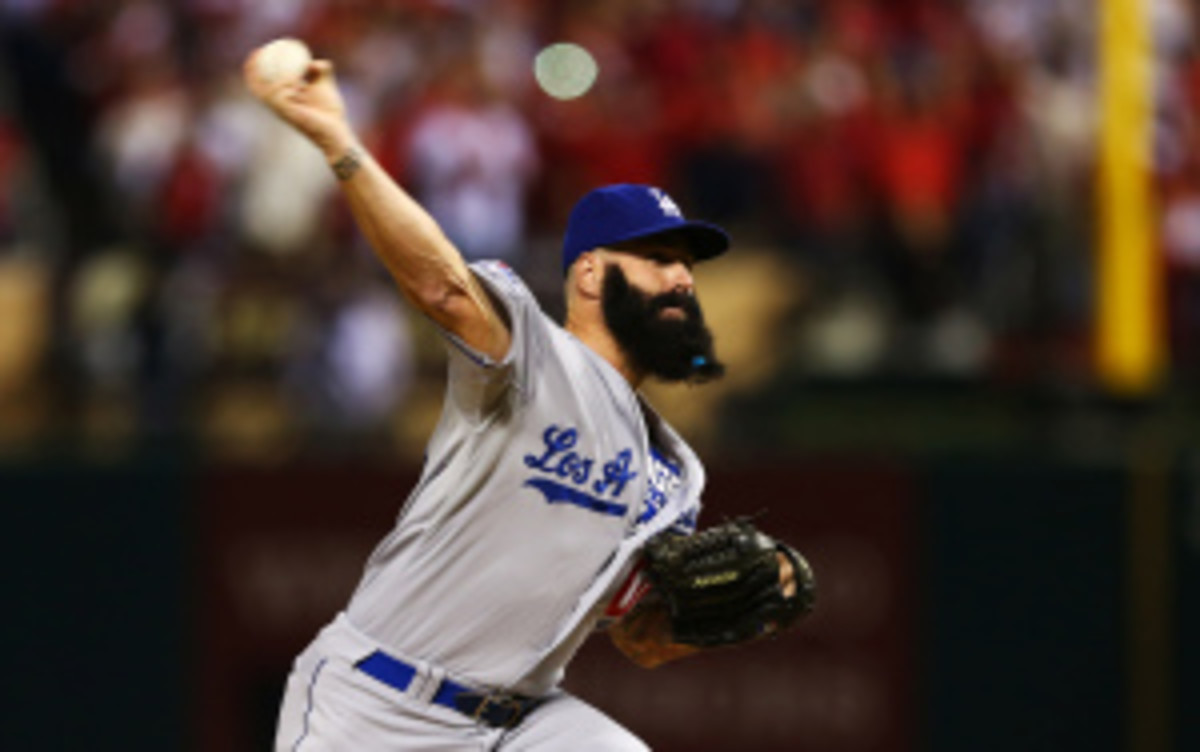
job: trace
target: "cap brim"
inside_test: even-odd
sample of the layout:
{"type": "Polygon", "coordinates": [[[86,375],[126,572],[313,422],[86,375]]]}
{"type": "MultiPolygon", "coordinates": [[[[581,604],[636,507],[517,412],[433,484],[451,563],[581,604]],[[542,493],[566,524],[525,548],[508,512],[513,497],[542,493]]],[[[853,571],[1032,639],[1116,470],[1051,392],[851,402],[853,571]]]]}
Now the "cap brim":
{"type": "Polygon", "coordinates": [[[693,255],[697,261],[710,259],[725,253],[729,248],[731,244],[730,238],[726,231],[715,225],[700,221],[689,221],[679,228],[688,239],[693,255]]]}
{"type": "Polygon", "coordinates": [[[731,244],[730,237],[725,230],[713,224],[701,221],[688,220],[681,222],[666,222],[656,227],[642,228],[637,233],[612,241],[616,243],[642,240],[669,233],[680,233],[686,238],[689,249],[696,261],[708,260],[726,252],[731,244]]]}

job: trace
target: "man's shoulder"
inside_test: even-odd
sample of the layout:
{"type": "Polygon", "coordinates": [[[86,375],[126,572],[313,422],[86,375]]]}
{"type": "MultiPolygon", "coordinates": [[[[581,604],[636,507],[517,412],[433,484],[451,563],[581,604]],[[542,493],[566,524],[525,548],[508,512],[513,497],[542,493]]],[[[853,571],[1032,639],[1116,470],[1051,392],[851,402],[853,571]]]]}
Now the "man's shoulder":
{"type": "Polygon", "coordinates": [[[525,326],[542,330],[546,333],[547,343],[553,350],[566,351],[586,349],[584,345],[566,330],[564,326],[546,311],[540,301],[517,271],[504,261],[489,259],[470,262],[469,267],[484,283],[489,293],[502,301],[510,316],[523,314],[525,326]]]}
{"type": "Polygon", "coordinates": [[[471,262],[469,268],[492,285],[528,297],[536,303],[535,299],[525,282],[513,268],[502,260],[488,259],[471,262]]]}

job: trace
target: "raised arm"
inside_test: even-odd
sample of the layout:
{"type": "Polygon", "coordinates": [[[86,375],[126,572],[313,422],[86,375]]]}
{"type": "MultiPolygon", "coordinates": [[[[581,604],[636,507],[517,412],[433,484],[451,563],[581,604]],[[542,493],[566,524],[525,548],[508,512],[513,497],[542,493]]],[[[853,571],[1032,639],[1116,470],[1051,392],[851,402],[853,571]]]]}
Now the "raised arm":
{"type": "Polygon", "coordinates": [[[251,92],[279,117],[309,139],[321,151],[333,169],[358,225],[410,303],[475,349],[499,361],[507,352],[511,340],[510,329],[496,313],[495,306],[454,245],[450,242],[432,217],[386,173],[361,145],[347,119],[331,62],[323,60],[312,61],[303,79],[269,82],[259,77],[255,64],[256,51],[247,59],[243,69],[245,83],[251,92]]]}

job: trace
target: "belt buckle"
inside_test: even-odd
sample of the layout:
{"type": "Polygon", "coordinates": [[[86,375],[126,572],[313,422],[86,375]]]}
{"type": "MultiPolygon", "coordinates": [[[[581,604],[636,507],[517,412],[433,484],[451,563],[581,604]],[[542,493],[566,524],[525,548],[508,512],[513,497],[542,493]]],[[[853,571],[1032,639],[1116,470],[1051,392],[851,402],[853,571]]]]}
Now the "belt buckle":
{"type": "Polygon", "coordinates": [[[510,694],[497,692],[488,694],[484,696],[472,715],[472,719],[477,722],[482,721],[492,723],[484,717],[494,707],[507,711],[507,715],[504,721],[490,725],[506,728],[512,728],[521,718],[525,705],[521,699],[510,694]]]}

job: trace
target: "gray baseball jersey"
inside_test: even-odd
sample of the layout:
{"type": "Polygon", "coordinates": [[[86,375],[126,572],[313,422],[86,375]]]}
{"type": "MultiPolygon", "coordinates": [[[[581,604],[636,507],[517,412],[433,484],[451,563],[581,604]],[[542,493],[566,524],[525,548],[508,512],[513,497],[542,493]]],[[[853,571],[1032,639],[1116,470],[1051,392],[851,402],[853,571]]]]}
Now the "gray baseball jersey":
{"type": "Polygon", "coordinates": [[[650,446],[644,405],[625,379],[607,362],[543,313],[529,290],[508,267],[493,261],[471,265],[507,318],[513,335],[510,351],[496,363],[451,336],[448,389],[442,417],[429,443],[423,473],[390,534],[377,547],[345,612],[353,626],[397,654],[433,663],[463,680],[538,695],[559,683],[566,663],[600,620],[621,615],[636,598],[632,572],[637,551],[648,538],[672,526],[694,530],[704,481],[703,467],[687,445],[664,421],[657,432],[663,453],[650,446]]]}

